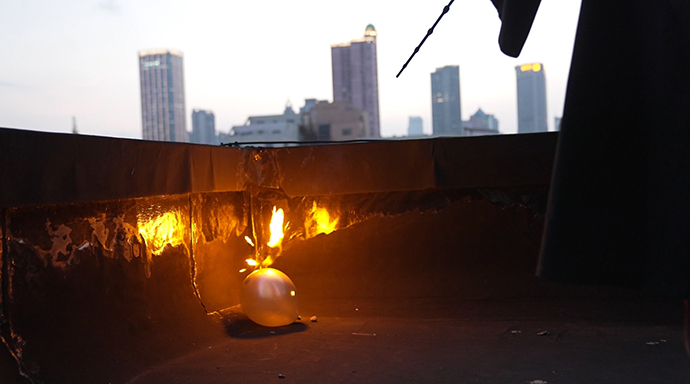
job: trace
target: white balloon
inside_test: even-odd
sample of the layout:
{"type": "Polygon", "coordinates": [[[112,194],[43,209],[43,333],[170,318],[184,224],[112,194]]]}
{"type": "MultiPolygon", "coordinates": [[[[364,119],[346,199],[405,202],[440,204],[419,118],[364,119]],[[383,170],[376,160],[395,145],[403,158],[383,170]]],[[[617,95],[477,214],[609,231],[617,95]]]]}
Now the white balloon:
{"type": "Polygon", "coordinates": [[[240,288],[240,303],[243,311],[247,317],[258,324],[269,327],[275,327],[288,325],[294,322],[298,316],[298,300],[294,284],[289,277],[279,270],[271,268],[262,268],[253,272],[246,277],[240,288]]]}

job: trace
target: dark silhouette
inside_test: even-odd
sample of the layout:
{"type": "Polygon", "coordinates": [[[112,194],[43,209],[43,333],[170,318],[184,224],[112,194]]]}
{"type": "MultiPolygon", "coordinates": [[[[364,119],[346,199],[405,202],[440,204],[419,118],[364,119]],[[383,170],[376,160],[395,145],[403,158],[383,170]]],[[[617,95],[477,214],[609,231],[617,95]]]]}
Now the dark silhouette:
{"type": "MultiPolygon", "coordinates": [[[[537,275],[552,280],[643,288],[654,293],[687,299],[690,295],[690,126],[690,16],[690,3],[677,0],[655,2],[583,0],[573,54],[548,206],[547,218],[537,275]]],[[[518,55],[527,36],[540,1],[493,0],[503,22],[499,40],[502,51],[511,56],[518,55]]]]}

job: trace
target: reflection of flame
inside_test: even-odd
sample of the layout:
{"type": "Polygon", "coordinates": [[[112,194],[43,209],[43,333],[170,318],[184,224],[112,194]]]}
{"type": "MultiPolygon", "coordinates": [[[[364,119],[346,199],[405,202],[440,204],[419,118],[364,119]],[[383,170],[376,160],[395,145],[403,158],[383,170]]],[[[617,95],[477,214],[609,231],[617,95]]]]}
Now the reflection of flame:
{"type": "Polygon", "coordinates": [[[312,209],[308,215],[306,221],[305,226],[307,238],[310,238],[322,233],[329,234],[337,229],[339,218],[337,217],[332,219],[328,211],[324,208],[318,207],[316,202],[314,202],[312,209]]]}
{"type": "Polygon", "coordinates": [[[256,260],[252,259],[246,259],[246,263],[250,266],[256,266],[258,264],[256,260]]]}
{"type": "Polygon", "coordinates": [[[139,219],[138,227],[140,235],[145,239],[147,248],[153,253],[159,253],[169,244],[173,247],[183,243],[185,226],[182,223],[180,212],[167,212],[163,214],[148,220],[139,219]]]}
{"type": "Polygon", "coordinates": [[[274,206],[271,220],[269,228],[270,230],[270,239],[267,244],[269,247],[274,248],[279,246],[284,236],[283,228],[284,216],[284,212],[282,208],[278,209],[274,206]]]}
{"type": "Polygon", "coordinates": [[[247,243],[253,247],[254,246],[255,246],[252,240],[252,239],[247,236],[244,237],[244,238],[247,243]]]}

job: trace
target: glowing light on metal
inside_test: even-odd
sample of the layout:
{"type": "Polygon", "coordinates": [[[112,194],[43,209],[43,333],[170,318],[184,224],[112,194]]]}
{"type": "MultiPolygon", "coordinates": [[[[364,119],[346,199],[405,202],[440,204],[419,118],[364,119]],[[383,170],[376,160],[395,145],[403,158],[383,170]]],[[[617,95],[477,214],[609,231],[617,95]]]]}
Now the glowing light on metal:
{"type": "Polygon", "coordinates": [[[329,234],[337,229],[339,219],[338,217],[332,218],[330,213],[325,208],[319,207],[315,201],[305,223],[307,239],[322,233],[329,234]]]}
{"type": "Polygon", "coordinates": [[[178,212],[171,211],[147,220],[139,220],[138,225],[139,234],[145,239],[148,250],[154,253],[160,253],[168,244],[174,247],[183,243],[184,241],[185,226],[182,221],[181,214],[178,212]]]}
{"type": "Polygon", "coordinates": [[[252,246],[256,246],[255,245],[252,240],[252,239],[247,236],[244,237],[244,238],[247,243],[252,246]]]}

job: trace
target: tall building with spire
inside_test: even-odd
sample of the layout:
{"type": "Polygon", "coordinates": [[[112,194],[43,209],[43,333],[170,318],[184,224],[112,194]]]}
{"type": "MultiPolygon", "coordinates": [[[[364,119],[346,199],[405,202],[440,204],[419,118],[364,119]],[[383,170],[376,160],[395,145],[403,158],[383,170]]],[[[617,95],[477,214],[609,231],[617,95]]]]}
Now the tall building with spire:
{"type": "Polygon", "coordinates": [[[380,137],[380,127],[377,64],[376,38],[377,33],[373,25],[369,24],[365,30],[364,37],[345,43],[331,45],[333,86],[333,102],[344,101],[350,103],[357,109],[367,112],[369,119],[367,136],[374,138],[380,137]]]}
{"type": "Polygon", "coordinates": [[[530,63],[515,67],[517,82],[518,131],[520,133],[546,132],[548,130],[547,123],[547,112],[546,91],[544,67],[542,63],[530,63]]]}
{"type": "Polygon", "coordinates": [[[144,140],[187,142],[183,64],[183,57],[182,52],[174,50],[147,50],[139,52],[140,85],[141,93],[142,119],[142,136],[144,140]]]}
{"type": "Polygon", "coordinates": [[[459,136],[463,135],[463,128],[461,116],[460,83],[459,66],[455,65],[451,65],[440,68],[437,68],[435,72],[431,73],[431,87],[433,136],[459,136]]]}

